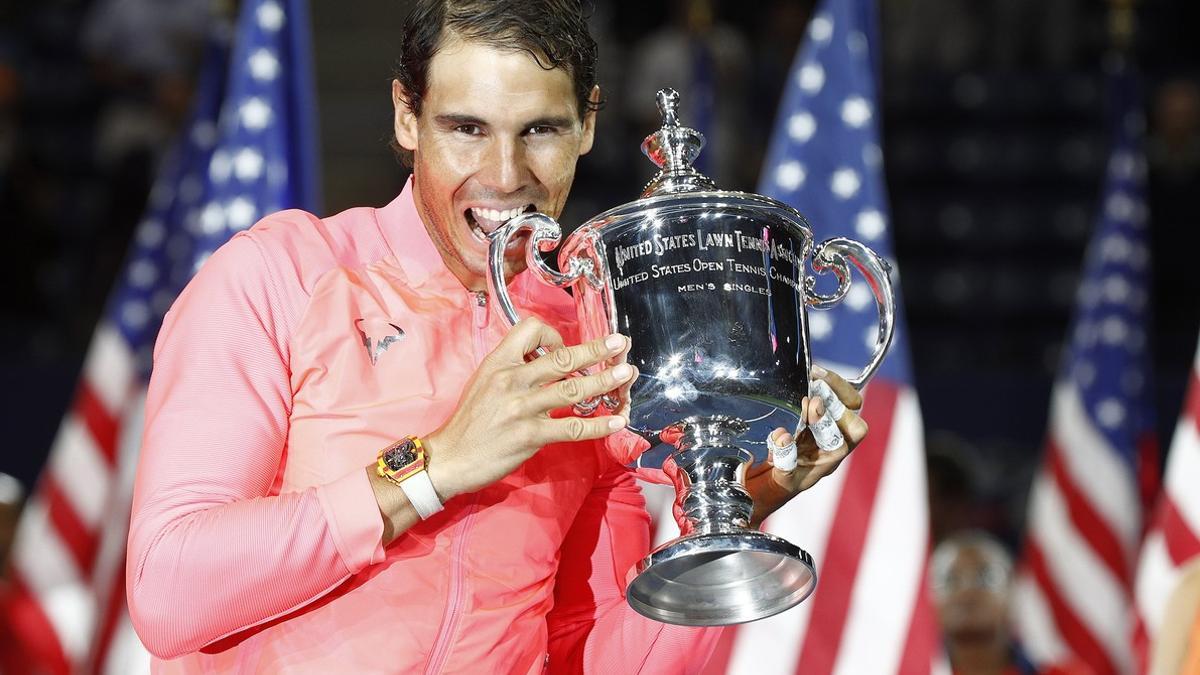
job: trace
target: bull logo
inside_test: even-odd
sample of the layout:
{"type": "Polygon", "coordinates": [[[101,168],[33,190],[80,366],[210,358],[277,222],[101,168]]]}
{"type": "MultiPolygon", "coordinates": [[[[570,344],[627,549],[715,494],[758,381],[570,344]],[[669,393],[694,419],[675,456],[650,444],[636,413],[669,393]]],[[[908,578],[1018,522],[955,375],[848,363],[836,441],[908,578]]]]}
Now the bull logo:
{"type": "Polygon", "coordinates": [[[379,356],[393,344],[402,341],[406,336],[404,330],[394,324],[382,319],[356,319],[355,326],[361,336],[361,340],[366,349],[372,366],[376,365],[379,356]]]}

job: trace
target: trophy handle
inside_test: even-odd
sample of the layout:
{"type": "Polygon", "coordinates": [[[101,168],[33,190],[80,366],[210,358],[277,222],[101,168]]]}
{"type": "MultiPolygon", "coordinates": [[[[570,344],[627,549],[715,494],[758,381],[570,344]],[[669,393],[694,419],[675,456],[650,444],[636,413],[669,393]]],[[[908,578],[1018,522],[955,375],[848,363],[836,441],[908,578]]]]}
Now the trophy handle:
{"type": "Polygon", "coordinates": [[[890,275],[892,268],[887,262],[862,243],[841,237],[827,240],[818,245],[813,254],[812,267],[818,273],[833,272],[839,281],[838,289],[827,295],[815,293],[815,280],[810,276],[806,282],[807,303],[817,309],[829,309],[843,299],[851,285],[850,262],[860,271],[869,285],[874,296],[879,316],[879,328],[872,356],[865,368],[856,377],[846,379],[856,389],[861,390],[879,367],[893,339],[895,326],[895,299],[890,275]]]}
{"type": "MultiPolygon", "coordinates": [[[[493,297],[498,301],[502,315],[512,327],[521,319],[513,303],[505,282],[504,271],[505,251],[510,241],[522,231],[529,230],[531,235],[526,251],[526,264],[541,282],[557,288],[567,288],[582,278],[595,281],[595,273],[592,261],[584,258],[570,257],[566,273],[557,271],[548,266],[536,251],[548,252],[557,247],[561,239],[561,227],[552,217],[536,212],[518,216],[510,220],[490,235],[488,281],[493,297]]],[[[607,394],[583,401],[574,406],[575,411],[584,415],[592,414],[602,403],[610,410],[619,409],[619,401],[607,394]]],[[[537,356],[543,356],[548,352],[540,346],[536,349],[537,356]]],[[[570,374],[576,376],[589,374],[587,368],[570,374]]]]}

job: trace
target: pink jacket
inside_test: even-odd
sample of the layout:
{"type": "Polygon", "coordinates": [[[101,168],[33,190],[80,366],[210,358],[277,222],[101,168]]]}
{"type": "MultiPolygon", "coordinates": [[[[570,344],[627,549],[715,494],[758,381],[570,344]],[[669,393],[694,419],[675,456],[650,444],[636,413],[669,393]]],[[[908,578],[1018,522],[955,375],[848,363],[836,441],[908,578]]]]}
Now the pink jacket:
{"type": "MultiPolygon", "coordinates": [[[[381,546],[382,521],[364,471],[379,449],[403,435],[429,433],[448,417],[479,360],[505,335],[506,326],[484,297],[468,292],[447,269],[428,238],[408,188],[385,209],[357,208],[323,220],[297,210],[274,214],[214,253],[167,315],[156,349],[129,541],[127,584],[132,620],[161,673],[247,673],[506,672],[673,673],[698,671],[713,648],[719,631],[663,625],[635,614],[622,598],[627,571],[649,548],[648,514],[633,476],[596,443],[547,446],[505,480],[447,502],[445,510],[405,533],[386,549],[381,546]]],[[[522,274],[509,286],[522,313],[539,315],[574,344],[574,309],[568,296],[522,274]]]]}

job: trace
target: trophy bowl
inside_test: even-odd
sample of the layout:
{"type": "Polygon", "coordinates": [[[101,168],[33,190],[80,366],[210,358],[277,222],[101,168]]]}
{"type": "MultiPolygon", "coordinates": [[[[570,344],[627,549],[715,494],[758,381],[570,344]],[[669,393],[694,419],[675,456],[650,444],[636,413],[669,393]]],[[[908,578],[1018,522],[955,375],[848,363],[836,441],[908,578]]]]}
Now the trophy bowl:
{"type": "MultiPolygon", "coordinates": [[[[720,190],[691,166],[703,145],[703,135],[678,123],[678,94],[666,89],[657,95],[664,126],[642,144],[643,152],[661,168],[639,199],[601,213],[576,229],[560,246],[556,271],[537,254],[558,248],[562,229],[551,217],[536,212],[512,219],[491,236],[489,282],[502,313],[512,324],[520,320],[504,285],[504,249],[518,233],[530,232],[526,266],[544,283],[572,290],[583,341],[619,332],[631,338],[628,360],[642,371],[631,389],[629,429],[650,444],[633,466],[659,470],[669,461],[679,470],[670,472],[682,512],[681,536],[656,548],[632,570],[626,599],[637,612],[656,620],[682,625],[722,625],[752,621],[775,614],[802,602],[816,587],[816,570],[811,556],[783,538],[748,527],[754,506],[743,480],[750,464],[767,459],[766,436],[777,427],[796,429],[801,419],[801,401],[808,393],[812,356],[809,349],[807,308],[825,309],[839,302],[849,289],[852,265],[862,273],[873,292],[881,321],[872,360],[849,383],[861,389],[880,364],[892,339],[894,304],[888,264],[861,243],[839,237],[815,245],[811,226],[797,210],[761,195],[720,190]],[[818,293],[807,260],[815,274],[834,273],[838,287],[827,294],[818,293]]],[[[584,414],[617,403],[604,397],[576,406],[584,414]]]]}

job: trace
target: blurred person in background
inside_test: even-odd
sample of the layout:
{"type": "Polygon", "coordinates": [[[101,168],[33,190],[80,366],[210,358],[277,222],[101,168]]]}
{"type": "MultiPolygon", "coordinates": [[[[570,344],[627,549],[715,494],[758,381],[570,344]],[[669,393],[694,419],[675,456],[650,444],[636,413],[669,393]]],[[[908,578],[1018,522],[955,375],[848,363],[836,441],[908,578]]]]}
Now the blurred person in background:
{"type": "Polygon", "coordinates": [[[1038,669],[1025,656],[1011,633],[1009,614],[1013,580],[1013,558],[996,538],[982,531],[971,530],[948,535],[935,549],[931,559],[930,581],[934,594],[939,621],[954,675],[1088,675],[1088,671],[1075,664],[1038,669]]]}
{"type": "Polygon", "coordinates": [[[92,162],[103,177],[101,232],[107,233],[98,252],[106,278],[119,267],[132,227],[142,213],[147,189],[161,153],[168,148],[188,113],[196,68],[205,40],[213,26],[213,17],[223,4],[231,5],[233,0],[100,0],[93,4],[82,25],[81,46],[95,80],[101,87],[102,102],[96,121],[92,162]]]}
{"type": "Polygon", "coordinates": [[[1154,95],[1152,134],[1148,143],[1148,159],[1157,179],[1173,185],[1192,185],[1200,174],[1200,88],[1194,80],[1186,78],[1173,78],[1160,85],[1154,95]]]}
{"type": "Polygon", "coordinates": [[[959,0],[892,0],[881,4],[881,16],[887,38],[883,43],[886,54],[885,63],[890,70],[906,72],[916,69],[950,72],[961,71],[976,65],[980,58],[983,30],[976,3],[959,0]]]}
{"type": "Polygon", "coordinates": [[[1153,645],[1149,675],[1200,675],[1200,558],[1196,558],[1184,567],[1168,602],[1159,632],[1153,645]]]}
{"type": "Polygon", "coordinates": [[[926,445],[926,463],[931,539],[935,545],[952,533],[965,530],[975,525],[976,489],[970,462],[970,449],[962,439],[948,432],[933,432],[928,437],[926,445]]]}
{"type": "Polygon", "coordinates": [[[761,156],[762,151],[747,147],[749,120],[772,115],[772,110],[752,111],[748,109],[752,58],[748,43],[740,31],[717,20],[714,0],[673,0],[671,21],[664,27],[645,36],[634,48],[628,65],[624,104],[636,128],[655,130],[661,125],[661,116],[656,107],[655,92],[666,85],[683,93],[680,103],[680,116],[706,136],[705,151],[697,158],[696,167],[726,189],[752,189],[760,167],[757,162],[747,160],[747,156],[761,156]]]}

